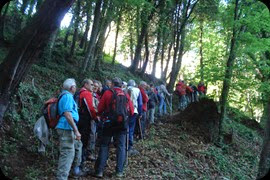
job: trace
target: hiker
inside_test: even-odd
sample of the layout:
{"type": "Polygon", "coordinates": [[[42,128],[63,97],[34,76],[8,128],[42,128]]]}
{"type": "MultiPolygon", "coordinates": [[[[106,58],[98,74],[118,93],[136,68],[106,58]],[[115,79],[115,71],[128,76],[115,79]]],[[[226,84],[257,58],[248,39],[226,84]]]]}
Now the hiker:
{"type": "Polygon", "coordinates": [[[97,87],[97,89],[96,93],[99,97],[100,98],[102,94],[103,86],[101,82],[97,80],[95,80],[93,81],[94,85],[96,82],[97,87]]]}
{"type": "MultiPolygon", "coordinates": [[[[91,154],[90,159],[91,161],[95,161],[96,159],[96,153],[95,147],[100,144],[99,143],[102,135],[102,125],[103,125],[102,121],[98,121],[96,122],[91,125],[92,130],[90,135],[89,149],[90,152],[94,152],[95,156],[92,156],[91,154]]],[[[93,101],[94,107],[96,111],[97,113],[98,111],[98,105],[101,98],[100,94],[102,87],[102,85],[100,81],[94,80],[93,97],[93,101]]]]}
{"type": "Polygon", "coordinates": [[[204,82],[200,81],[198,85],[198,91],[200,96],[202,96],[206,95],[206,87],[204,86],[204,82]]]}
{"type": "Polygon", "coordinates": [[[158,103],[158,99],[155,88],[153,84],[150,84],[150,87],[147,93],[149,98],[148,105],[147,118],[149,121],[149,125],[153,124],[154,123],[155,115],[154,117],[155,113],[156,106],[158,103]]]}
{"type": "Polygon", "coordinates": [[[124,93],[121,88],[122,84],[121,79],[116,77],[112,81],[112,89],[105,92],[102,97],[98,106],[98,115],[103,115],[102,119],[104,122],[100,148],[99,151],[98,158],[95,164],[95,172],[94,176],[97,177],[102,178],[106,162],[109,156],[109,145],[113,136],[117,146],[116,151],[116,171],[115,173],[116,177],[123,177],[123,173],[126,156],[126,145],[127,123],[126,119],[128,115],[133,115],[134,111],[132,102],[130,99],[129,95],[124,93]]]}
{"type": "MultiPolygon", "coordinates": [[[[89,144],[89,138],[90,134],[92,131],[92,123],[95,122],[96,118],[96,112],[93,105],[93,97],[92,93],[93,89],[93,81],[89,79],[85,79],[84,81],[83,79],[82,85],[83,85],[79,92],[79,98],[78,102],[79,108],[79,115],[80,119],[78,123],[78,128],[81,133],[82,137],[82,145],[83,143],[82,152],[82,163],[84,163],[88,157],[88,153],[87,148],[89,144]]],[[[92,156],[93,152],[91,152],[92,156]]]]}
{"type": "MultiPolygon", "coordinates": [[[[94,161],[96,160],[95,155],[96,136],[96,119],[98,118],[96,118],[89,121],[90,125],[89,127],[88,125],[89,130],[88,139],[88,143],[87,150],[89,156],[89,154],[91,155],[86,158],[92,161],[94,161]]],[[[99,87],[100,87],[97,80],[94,80],[92,84],[93,84],[92,93],[92,103],[93,111],[94,109],[96,115],[97,111],[97,107],[99,102],[99,98],[100,98],[97,92],[98,92],[99,87]]]]}
{"type": "Polygon", "coordinates": [[[122,86],[123,87],[121,87],[124,92],[127,93],[127,82],[123,81],[122,86]]]}
{"type": "Polygon", "coordinates": [[[192,102],[198,102],[198,90],[196,86],[192,83],[189,84],[189,85],[193,91],[192,96],[191,100],[192,98],[192,102]]]}
{"type": "Polygon", "coordinates": [[[112,85],[112,81],[107,79],[106,81],[105,79],[105,85],[103,85],[101,93],[101,97],[104,93],[104,92],[110,89],[112,85]]]}
{"type": "Polygon", "coordinates": [[[141,127],[142,135],[141,139],[144,139],[145,135],[146,121],[147,104],[147,103],[149,99],[148,100],[148,96],[146,91],[147,85],[148,84],[144,81],[141,81],[139,87],[140,91],[142,95],[142,100],[143,104],[142,106],[141,123],[141,127]]]}
{"type": "Polygon", "coordinates": [[[165,101],[166,95],[171,96],[171,95],[167,90],[164,82],[159,86],[157,88],[159,100],[159,115],[158,113],[159,117],[160,117],[167,114],[166,106],[166,102],[165,101]]]}
{"type": "Polygon", "coordinates": [[[186,91],[186,86],[184,82],[184,81],[179,80],[179,81],[176,86],[176,93],[179,97],[179,100],[178,111],[183,111],[187,106],[186,91]]]}
{"type": "Polygon", "coordinates": [[[139,88],[136,87],[136,85],[135,81],[131,79],[132,80],[129,80],[127,85],[128,93],[133,104],[134,108],[134,113],[133,115],[129,117],[129,144],[128,151],[129,155],[135,155],[139,153],[136,149],[133,148],[134,134],[136,123],[137,118],[139,118],[138,121],[140,121],[142,112],[142,104],[143,104],[142,100],[142,96],[139,88]]]}
{"type": "Polygon", "coordinates": [[[73,162],[74,167],[72,173],[76,176],[82,176],[86,174],[80,169],[81,161],[82,145],[80,132],[79,132],[76,124],[79,120],[79,116],[76,102],[74,100],[73,95],[76,91],[76,84],[74,79],[66,79],[63,84],[63,90],[61,94],[61,98],[58,103],[58,111],[61,116],[56,127],[57,132],[59,136],[59,153],[60,151],[59,157],[56,179],[61,180],[67,180],[73,162]]]}
{"type": "Polygon", "coordinates": [[[188,85],[186,85],[186,93],[187,105],[191,103],[192,101],[192,97],[193,89],[188,85]]]}

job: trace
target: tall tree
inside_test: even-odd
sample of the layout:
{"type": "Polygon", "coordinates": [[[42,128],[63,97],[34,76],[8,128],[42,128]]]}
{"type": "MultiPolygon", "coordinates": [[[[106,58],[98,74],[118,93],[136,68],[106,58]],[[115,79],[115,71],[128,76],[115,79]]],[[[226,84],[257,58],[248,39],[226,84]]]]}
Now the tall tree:
{"type": "Polygon", "coordinates": [[[9,3],[8,3],[5,8],[4,13],[3,11],[3,15],[0,14],[0,43],[3,43],[4,45],[5,39],[4,32],[5,22],[5,18],[9,7],[9,3]]]}
{"type": "Polygon", "coordinates": [[[88,66],[91,66],[91,62],[93,57],[93,52],[94,46],[96,42],[97,37],[99,29],[98,29],[100,21],[101,15],[101,5],[103,1],[104,0],[97,0],[94,12],[94,19],[92,27],[91,35],[90,40],[88,44],[88,45],[85,58],[84,59],[82,69],[83,69],[82,72],[83,73],[85,72],[88,66]]]}
{"type": "Polygon", "coordinates": [[[239,36],[240,28],[239,30],[239,25],[237,24],[241,15],[239,5],[240,7],[240,0],[235,0],[234,15],[233,23],[232,34],[230,43],[230,47],[229,56],[227,62],[225,73],[225,77],[224,77],[222,90],[220,100],[221,120],[219,126],[219,132],[222,133],[222,129],[224,118],[225,120],[226,108],[227,100],[230,86],[233,68],[233,66],[236,56],[236,52],[237,48],[236,46],[237,40],[239,36]]]}
{"type": "Polygon", "coordinates": [[[173,91],[174,85],[176,81],[179,71],[181,67],[183,54],[184,54],[185,43],[186,31],[186,26],[189,22],[191,15],[192,14],[195,7],[198,2],[198,0],[192,1],[194,0],[182,0],[184,1],[177,2],[175,8],[175,19],[174,17],[175,25],[175,31],[176,39],[175,43],[173,59],[173,63],[171,72],[170,79],[168,86],[168,90],[171,92],[173,91]]]}
{"type": "Polygon", "coordinates": [[[74,24],[74,22],[75,16],[73,15],[70,23],[67,29],[67,31],[65,35],[64,42],[63,43],[66,48],[68,44],[68,39],[70,35],[72,28],[74,24]]]}
{"type": "Polygon", "coordinates": [[[74,53],[75,48],[78,36],[79,26],[80,21],[81,19],[80,15],[81,9],[81,0],[77,0],[76,8],[75,9],[75,13],[74,15],[75,17],[74,30],[72,42],[70,49],[69,58],[72,58],[74,53]]]}
{"type": "Polygon", "coordinates": [[[135,72],[137,70],[139,62],[141,55],[141,50],[143,46],[143,41],[146,34],[149,23],[153,17],[155,10],[156,7],[152,4],[151,5],[151,0],[148,0],[148,2],[144,7],[143,13],[141,15],[142,22],[141,29],[140,33],[137,39],[137,43],[135,51],[135,55],[130,68],[131,72],[135,72]]]}
{"type": "Polygon", "coordinates": [[[122,11],[121,13],[122,9],[120,7],[118,14],[116,29],[115,42],[113,55],[112,62],[113,66],[115,63],[115,59],[116,55],[117,47],[118,36],[120,28],[122,16],[122,11]]]}
{"type": "Polygon", "coordinates": [[[262,149],[260,156],[259,168],[258,169],[257,179],[261,179],[266,176],[270,169],[270,155],[269,157],[270,151],[270,117],[270,100],[269,98],[267,105],[267,121],[265,129],[265,135],[263,144],[262,149]]]}
{"type": "Polygon", "coordinates": [[[34,17],[29,25],[22,29],[20,33],[16,37],[17,42],[13,46],[4,60],[0,65],[0,126],[2,123],[3,118],[8,106],[10,98],[14,93],[19,84],[25,76],[30,68],[37,58],[43,49],[46,43],[49,39],[52,33],[59,27],[62,20],[64,16],[74,2],[74,0],[46,0],[42,5],[40,9],[34,17]]]}
{"type": "Polygon", "coordinates": [[[4,6],[6,4],[12,0],[1,0],[0,3],[0,16],[2,13],[2,9],[4,6]]]}
{"type": "Polygon", "coordinates": [[[149,44],[148,40],[149,42],[148,38],[149,40],[148,34],[146,31],[145,40],[145,60],[142,67],[141,73],[143,74],[147,71],[146,70],[149,60],[149,53],[150,55],[149,50],[149,45],[147,44],[149,44]]]}
{"type": "Polygon", "coordinates": [[[87,39],[90,27],[91,16],[92,8],[92,2],[90,1],[86,1],[86,21],[85,30],[82,38],[80,42],[80,48],[83,48],[85,52],[86,48],[84,47],[86,47],[87,39]]]}

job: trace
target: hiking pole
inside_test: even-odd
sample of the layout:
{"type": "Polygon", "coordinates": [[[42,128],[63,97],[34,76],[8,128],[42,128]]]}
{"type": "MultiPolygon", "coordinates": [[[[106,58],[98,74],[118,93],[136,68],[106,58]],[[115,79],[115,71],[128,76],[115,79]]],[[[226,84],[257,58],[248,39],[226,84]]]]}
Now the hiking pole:
{"type": "Polygon", "coordinates": [[[141,124],[141,115],[138,119],[139,126],[140,136],[141,134],[141,138],[143,141],[143,136],[141,124]]]}
{"type": "Polygon", "coordinates": [[[170,111],[171,111],[171,107],[169,102],[167,98],[165,98],[166,100],[167,105],[170,107],[170,111]]]}
{"type": "Polygon", "coordinates": [[[171,93],[170,100],[170,112],[172,116],[172,95],[171,93]]]}
{"type": "Polygon", "coordinates": [[[127,127],[126,140],[126,168],[128,165],[128,156],[129,142],[129,126],[127,127]]]}

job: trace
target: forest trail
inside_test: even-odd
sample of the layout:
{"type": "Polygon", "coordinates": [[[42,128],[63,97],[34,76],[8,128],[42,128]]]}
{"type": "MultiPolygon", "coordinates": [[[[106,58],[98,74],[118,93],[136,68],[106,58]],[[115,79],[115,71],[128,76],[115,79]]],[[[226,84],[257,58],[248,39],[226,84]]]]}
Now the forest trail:
{"type": "MultiPolygon", "coordinates": [[[[211,101],[207,100],[200,103],[190,105],[183,113],[175,112],[172,116],[168,116],[162,119],[162,124],[156,124],[151,128],[147,140],[136,142],[135,147],[140,153],[140,155],[129,157],[129,164],[125,172],[125,179],[205,179],[230,179],[238,176],[229,171],[234,167],[236,171],[238,166],[243,166],[244,172],[246,179],[255,179],[257,170],[255,165],[247,162],[238,161],[241,151],[243,154],[244,149],[248,149],[255,153],[260,153],[259,143],[255,145],[248,142],[242,137],[237,134],[234,134],[234,142],[230,142],[230,146],[218,148],[212,143],[207,143],[208,139],[207,132],[203,133],[196,129],[196,124],[191,124],[187,122],[187,116],[183,116],[187,112],[196,113],[194,107],[201,106],[201,110],[205,108],[200,104],[205,104],[205,106],[211,106],[211,101]],[[227,163],[223,162],[223,167],[219,167],[217,164],[221,161],[227,161],[227,163]],[[224,151],[227,157],[222,157],[224,151]],[[227,166],[233,166],[226,171],[227,166]]],[[[108,163],[109,166],[105,168],[104,179],[115,179],[114,173],[115,163],[115,149],[112,145],[110,151],[110,155],[108,163]]],[[[216,113],[213,108],[207,112],[209,117],[216,113]]],[[[87,165],[88,168],[94,168],[94,163],[90,161],[87,165]]],[[[90,175],[80,179],[85,179],[94,178],[90,175]]],[[[197,120],[202,118],[197,111],[197,120]]],[[[193,122],[197,122],[195,118],[193,122]]]]}
{"type": "MultiPolygon", "coordinates": [[[[194,103],[187,107],[185,111],[181,113],[177,112],[171,116],[167,116],[162,119],[163,124],[157,123],[151,127],[148,138],[143,141],[136,142],[134,146],[140,153],[140,155],[129,157],[129,161],[128,166],[125,171],[125,176],[123,179],[213,179],[235,179],[244,177],[246,179],[256,179],[257,165],[259,159],[261,141],[251,134],[243,134],[242,130],[245,128],[245,133],[253,131],[243,125],[238,124],[240,131],[233,134],[231,141],[224,141],[228,143],[220,147],[208,142],[207,132],[200,132],[201,126],[198,125],[199,119],[204,119],[202,113],[206,113],[207,117],[213,117],[217,113],[211,105],[212,100],[204,100],[199,103],[194,103]],[[200,111],[207,107],[209,111],[200,111]],[[196,115],[197,119],[189,115],[191,114],[196,115]]],[[[9,153],[8,157],[10,166],[13,168],[13,176],[29,178],[34,177],[41,177],[38,179],[54,179],[56,171],[57,155],[57,148],[52,150],[51,147],[47,147],[47,153],[54,154],[54,157],[50,156],[42,156],[37,153],[37,144],[28,144],[35,141],[35,137],[31,135],[29,139],[23,141],[17,144],[18,151],[14,151],[14,142],[1,148],[2,150],[6,149],[9,153]]],[[[112,144],[110,150],[110,154],[107,166],[104,173],[104,179],[116,179],[113,174],[116,163],[115,160],[115,149],[112,144]]],[[[94,162],[88,161],[86,167],[90,169],[94,169],[94,162]]],[[[12,142],[16,137],[10,136],[10,139],[5,139],[6,142],[12,142]]],[[[90,175],[79,179],[96,179],[90,175]]],[[[55,136],[54,147],[58,148],[55,136]]],[[[4,128],[9,129],[8,124],[4,128]]],[[[24,126],[25,129],[30,129],[24,126]]]]}

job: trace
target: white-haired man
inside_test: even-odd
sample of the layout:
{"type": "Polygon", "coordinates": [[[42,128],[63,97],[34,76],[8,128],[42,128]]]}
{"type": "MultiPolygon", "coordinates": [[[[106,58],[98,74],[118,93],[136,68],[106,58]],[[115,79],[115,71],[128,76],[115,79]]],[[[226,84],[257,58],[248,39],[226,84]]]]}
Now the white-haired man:
{"type": "Polygon", "coordinates": [[[58,103],[58,110],[60,117],[59,121],[56,127],[59,138],[60,146],[59,150],[60,152],[57,172],[56,179],[61,180],[67,180],[68,178],[69,172],[73,163],[74,166],[73,173],[76,176],[81,176],[85,174],[80,170],[82,148],[81,135],[79,132],[76,124],[79,120],[79,116],[76,103],[73,98],[73,96],[76,91],[76,84],[75,80],[70,78],[65,80],[63,84],[63,90],[60,96],[61,97],[58,103]]]}

